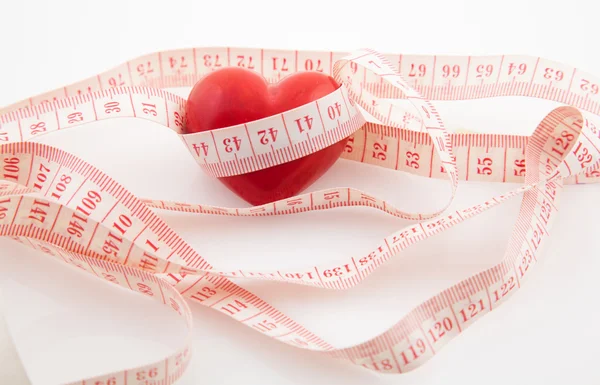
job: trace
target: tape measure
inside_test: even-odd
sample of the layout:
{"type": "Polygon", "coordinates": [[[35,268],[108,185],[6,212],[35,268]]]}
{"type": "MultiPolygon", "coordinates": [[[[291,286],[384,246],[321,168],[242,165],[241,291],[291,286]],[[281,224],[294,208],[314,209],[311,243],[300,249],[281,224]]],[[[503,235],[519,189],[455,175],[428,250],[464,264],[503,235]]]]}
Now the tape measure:
{"type": "MultiPolygon", "coordinates": [[[[481,57],[386,55],[367,49],[350,53],[211,47],[160,52],[136,58],[96,76],[0,109],[0,233],[101,279],[153,298],[184,318],[189,330],[193,321],[188,303],[199,303],[235,319],[260,333],[293,346],[384,373],[404,373],[424,364],[446,344],[520,289],[540,256],[557,211],[563,184],[596,183],[599,179],[600,135],[598,123],[600,79],[574,68],[544,59],[519,56],[493,56],[481,57]],[[303,194],[251,208],[229,208],[138,198],[91,164],[61,149],[34,142],[37,137],[92,122],[121,116],[151,120],[173,130],[203,170],[215,178],[259,170],[306,156],[349,136],[342,158],[430,178],[446,178],[451,186],[446,206],[428,213],[406,212],[371,194],[351,188],[333,188],[303,194]],[[333,346],[248,290],[234,284],[229,278],[261,279],[340,290],[353,287],[403,249],[516,197],[522,196],[521,208],[502,262],[452,286],[417,306],[387,331],[370,340],[344,349],[333,346]],[[287,215],[350,206],[366,206],[415,223],[385,237],[366,254],[352,256],[336,264],[290,269],[218,271],[168,226],[155,211],[168,210],[214,215],[247,216],[287,215]],[[342,87],[333,93],[295,109],[250,123],[196,134],[183,134],[186,100],[163,90],[169,87],[191,87],[207,72],[226,66],[238,66],[257,71],[271,82],[297,71],[318,71],[331,74],[342,87]],[[461,100],[510,95],[545,99],[567,104],[551,111],[530,136],[449,133],[431,100],[461,100]],[[519,188],[464,209],[448,211],[460,180],[522,184],[519,188]],[[314,122],[309,130],[297,126],[305,118],[314,122]],[[267,137],[270,128],[285,134],[267,137]]],[[[192,352],[189,336],[184,345],[162,360],[72,382],[80,385],[173,384],[188,367],[192,352]]]]}

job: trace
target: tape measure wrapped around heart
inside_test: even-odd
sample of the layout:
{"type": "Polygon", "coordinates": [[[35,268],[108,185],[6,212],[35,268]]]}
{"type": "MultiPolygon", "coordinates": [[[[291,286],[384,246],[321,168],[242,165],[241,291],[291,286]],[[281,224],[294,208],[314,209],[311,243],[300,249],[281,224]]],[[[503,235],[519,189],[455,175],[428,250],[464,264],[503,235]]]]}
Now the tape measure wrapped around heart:
{"type": "MultiPolygon", "coordinates": [[[[0,197],[0,234],[105,280],[153,298],[181,316],[191,329],[189,302],[207,306],[281,342],[383,373],[405,373],[423,364],[449,342],[520,289],[536,264],[556,213],[563,184],[596,183],[599,179],[600,133],[597,129],[600,79],[582,71],[546,59],[518,56],[483,57],[383,55],[368,49],[347,53],[210,47],[162,52],[139,57],[92,78],[0,109],[1,172],[0,197]],[[516,197],[522,195],[522,206],[502,262],[452,286],[414,308],[389,330],[358,345],[341,348],[331,345],[254,294],[234,284],[229,278],[243,277],[341,290],[355,286],[403,249],[516,197]],[[313,210],[326,210],[346,206],[365,206],[416,222],[384,238],[367,255],[354,255],[335,264],[290,271],[275,266],[269,271],[219,271],[172,230],[153,210],[174,210],[199,214],[242,216],[288,215],[313,210]],[[248,208],[228,208],[138,198],[92,165],[60,149],[31,141],[38,136],[95,121],[119,117],[136,117],[160,123],[177,134],[204,172],[218,178],[241,197],[256,204],[248,208]],[[301,193],[339,157],[429,178],[447,178],[452,189],[445,207],[430,213],[404,212],[376,196],[347,187],[301,193]],[[529,136],[448,133],[431,100],[461,100],[518,94],[567,104],[551,111],[529,136]],[[464,209],[447,211],[460,180],[523,183],[520,188],[464,209]],[[167,92],[162,87],[195,86],[188,101],[167,92]],[[222,67],[243,67],[258,74],[251,75],[246,71],[214,71],[222,67]],[[230,86],[232,80],[246,87],[230,86]],[[309,74],[285,77],[302,71],[309,74]],[[378,123],[366,118],[368,112],[378,123]]],[[[182,347],[163,359],[137,368],[125,368],[72,382],[109,385],[175,382],[186,370],[192,354],[189,337],[182,347]]]]}

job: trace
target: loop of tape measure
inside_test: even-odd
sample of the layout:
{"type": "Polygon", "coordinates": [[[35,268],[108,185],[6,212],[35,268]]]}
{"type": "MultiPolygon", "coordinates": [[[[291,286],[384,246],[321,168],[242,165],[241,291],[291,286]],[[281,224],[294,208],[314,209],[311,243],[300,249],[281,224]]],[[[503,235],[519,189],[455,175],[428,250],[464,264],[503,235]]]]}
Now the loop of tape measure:
{"type": "MultiPolygon", "coordinates": [[[[481,57],[383,55],[370,50],[346,53],[210,47],[161,52],[140,57],[88,79],[0,109],[0,235],[6,236],[107,281],[151,297],[183,317],[191,330],[192,318],[188,302],[199,303],[227,315],[265,335],[294,346],[385,373],[403,373],[425,363],[447,343],[518,290],[537,261],[556,213],[563,184],[595,183],[599,180],[600,142],[598,123],[600,79],[566,65],[539,58],[515,56],[481,57]],[[451,190],[447,205],[431,213],[407,213],[370,194],[350,188],[335,188],[308,193],[252,208],[227,208],[138,198],[96,167],[58,148],[32,142],[38,136],[94,121],[116,117],[137,117],[154,121],[174,130],[204,171],[217,177],[254,171],[302,157],[349,136],[343,158],[432,178],[449,178],[451,190]],[[519,195],[523,196],[520,212],[502,262],[447,289],[414,308],[389,330],[361,344],[341,349],[331,345],[249,291],[234,284],[229,278],[244,277],[342,290],[356,285],[382,264],[408,246],[447,229],[519,195]],[[365,206],[417,222],[383,238],[367,255],[357,255],[337,263],[291,271],[274,267],[269,271],[218,271],[175,232],[151,209],[174,210],[201,214],[243,216],[286,215],[346,206],[365,206]],[[298,70],[329,72],[342,86],[330,95],[277,116],[205,133],[185,134],[185,100],[160,89],[166,87],[192,86],[206,73],[223,66],[240,66],[258,71],[271,82],[298,70]],[[431,100],[461,100],[515,94],[570,104],[551,111],[530,136],[469,134],[448,134],[431,100]],[[460,180],[524,183],[521,187],[468,208],[447,212],[460,180]],[[379,122],[366,121],[366,112],[379,122]],[[281,135],[268,134],[276,129],[281,135]]],[[[189,337],[181,348],[161,361],[72,382],[98,385],[174,383],[188,367],[192,353],[189,337]]]]}

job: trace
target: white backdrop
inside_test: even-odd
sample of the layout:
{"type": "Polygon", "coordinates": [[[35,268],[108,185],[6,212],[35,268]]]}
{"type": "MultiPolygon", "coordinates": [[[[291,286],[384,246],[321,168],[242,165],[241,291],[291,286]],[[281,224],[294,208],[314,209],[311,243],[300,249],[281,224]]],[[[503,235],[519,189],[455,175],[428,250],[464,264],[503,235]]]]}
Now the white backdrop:
{"type": "MultiPolygon", "coordinates": [[[[86,78],[137,56],[159,50],[200,46],[229,46],[346,51],[367,47],[388,53],[429,54],[528,54],[561,61],[600,75],[600,56],[596,50],[597,18],[593,1],[399,1],[332,2],[310,0],[289,4],[278,1],[233,2],[169,1],[5,1],[0,4],[0,40],[3,49],[0,61],[0,106],[86,78]]],[[[403,385],[456,384],[558,383],[599,384],[596,364],[599,342],[597,297],[600,293],[596,218],[600,209],[595,203],[600,185],[567,186],[546,252],[525,286],[500,308],[487,315],[420,368],[404,375],[379,375],[345,363],[327,359],[272,341],[212,310],[193,305],[195,320],[193,362],[180,384],[394,384],[403,385]]],[[[170,352],[183,337],[183,325],[159,307],[57,263],[5,239],[0,239],[0,280],[5,306],[3,313],[32,384],[54,384],[139,364],[170,352]]],[[[399,320],[411,308],[438,291],[500,260],[520,204],[517,199],[407,250],[352,290],[341,292],[261,282],[241,283],[330,342],[347,346],[375,336],[399,320]]],[[[210,262],[221,267],[305,266],[365,251],[383,237],[404,226],[405,222],[361,209],[342,209],[289,217],[241,219],[159,213],[210,262]]],[[[203,175],[175,135],[152,123],[125,119],[92,124],[37,140],[70,151],[99,167],[141,197],[235,206],[246,206],[215,181],[203,175]]],[[[555,104],[514,98],[437,104],[449,129],[465,128],[482,132],[530,133],[555,104]]],[[[309,190],[347,185],[373,192],[407,209],[444,201],[446,188],[436,189],[437,184],[341,160],[309,190]]],[[[516,186],[461,183],[453,208],[463,208],[516,186]]],[[[9,362],[1,361],[0,373],[7,373],[9,362]]]]}

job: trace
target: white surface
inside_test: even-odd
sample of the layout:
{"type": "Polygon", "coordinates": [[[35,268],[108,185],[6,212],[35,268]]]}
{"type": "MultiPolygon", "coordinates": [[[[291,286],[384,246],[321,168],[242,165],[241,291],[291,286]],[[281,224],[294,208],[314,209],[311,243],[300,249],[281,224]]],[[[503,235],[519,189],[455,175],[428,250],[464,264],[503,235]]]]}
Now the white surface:
{"type": "Polygon", "coordinates": [[[14,385],[31,385],[20,358],[9,331],[4,316],[4,295],[0,289],[0,362],[2,362],[1,372],[3,381],[14,385]]]}
{"type": "MultiPolygon", "coordinates": [[[[0,35],[3,51],[0,66],[0,106],[88,77],[141,54],[180,47],[229,45],[277,48],[351,50],[364,47],[399,53],[499,54],[508,53],[541,55],[600,74],[600,55],[596,52],[597,20],[593,1],[437,1],[385,2],[370,0],[361,4],[306,1],[301,3],[253,2],[104,1],[93,4],[72,1],[22,2],[4,0],[0,5],[0,35]]],[[[444,383],[477,384],[600,383],[596,364],[599,342],[597,298],[600,292],[596,217],[600,214],[596,201],[600,186],[567,186],[547,250],[527,284],[502,307],[485,316],[424,366],[408,374],[383,376],[274,342],[214,311],[194,305],[195,327],[193,334],[195,353],[190,369],[179,384],[373,384],[424,385],[444,383]]],[[[183,337],[183,324],[149,302],[47,259],[7,239],[0,239],[0,283],[5,295],[6,319],[32,384],[53,384],[135,365],[170,352],[183,337]]],[[[254,282],[243,284],[332,343],[350,345],[380,334],[410,309],[439,290],[494,263],[501,257],[520,203],[518,199],[405,251],[353,290],[338,292],[288,285],[254,282]]],[[[369,211],[350,209],[286,217],[251,219],[188,216],[164,213],[163,217],[215,266],[304,266],[364,250],[389,233],[402,227],[404,222],[369,211]]],[[[95,124],[41,138],[41,142],[56,145],[95,164],[140,196],[236,206],[244,205],[216,182],[202,174],[174,134],[151,123],[125,119],[95,124]]],[[[529,133],[554,104],[506,99],[437,104],[448,127],[483,131],[529,133]]],[[[404,207],[430,202],[431,194],[420,194],[421,188],[437,184],[341,161],[311,189],[354,185],[389,199],[404,207]]],[[[516,186],[461,183],[454,208],[477,203],[516,186]]],[[[0,362],[0,383],[11,364],[0,362]]]]}

